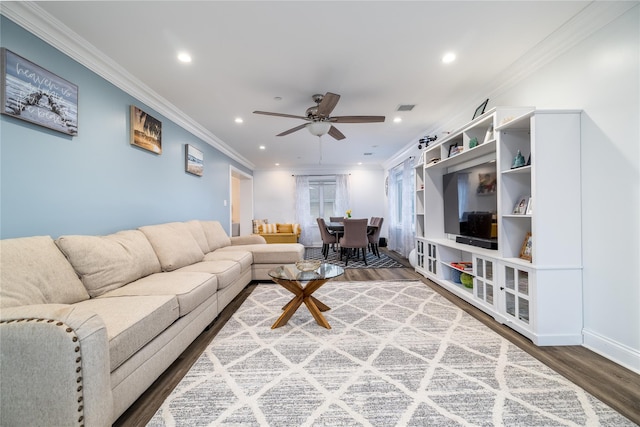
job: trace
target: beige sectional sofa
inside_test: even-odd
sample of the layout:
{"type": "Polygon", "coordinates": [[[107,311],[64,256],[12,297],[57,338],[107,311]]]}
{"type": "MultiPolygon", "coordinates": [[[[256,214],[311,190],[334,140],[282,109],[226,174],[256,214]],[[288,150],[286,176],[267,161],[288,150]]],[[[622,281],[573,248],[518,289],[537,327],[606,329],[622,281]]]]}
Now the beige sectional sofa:
{"type": "Polygon", "coordinates": [[[62,236],[55,240],[45,236],[1,240],[0,248],[0,425],[109,426],[132,404],[217,316],[224,307],[252,280],[269,280],[268,271],[276,266],[304,259],[304,247],[299,244],[267,244],[261,236],[229,237],[217,221],[188,221],[146,226],[105,236],[62,236]]]}

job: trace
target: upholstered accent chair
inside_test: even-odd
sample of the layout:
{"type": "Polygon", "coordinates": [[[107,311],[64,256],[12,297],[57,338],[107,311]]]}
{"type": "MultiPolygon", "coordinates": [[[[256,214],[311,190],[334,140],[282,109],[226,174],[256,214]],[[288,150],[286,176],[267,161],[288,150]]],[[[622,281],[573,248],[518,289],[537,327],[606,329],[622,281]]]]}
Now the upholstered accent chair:
{"type": "Polygon", "coordinates": [[[324,218],[317,218],[317,221],[320,232],[321,237],[323,242],[322,253],[326,261],[328,255],[330,245],[333,247],[335,252],[335,246],[338,242],[336,234],[329,232],[326,225],[324,218]]]}
{"type": "Polygon", "coordinates": [[[368,224],[368,219],[344,219],[344,235],[338,240],[341,248],[341,260],[344,253],[346,253],[345,267],[347,264],[351,255],[355,253],[357,259],[359,255],[360,249],[362,249],[363,259],[367,266],[366,253],[369,242],[367,234],[368,224]]]}

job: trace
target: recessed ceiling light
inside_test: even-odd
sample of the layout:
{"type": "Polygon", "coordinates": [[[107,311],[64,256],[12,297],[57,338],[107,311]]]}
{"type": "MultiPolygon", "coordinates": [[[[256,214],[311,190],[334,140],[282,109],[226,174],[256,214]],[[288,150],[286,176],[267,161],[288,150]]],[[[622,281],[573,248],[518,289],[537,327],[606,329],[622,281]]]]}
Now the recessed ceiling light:
{"type": "Polygon", "coordinates": [[[394,123],[398,123],[402,122],[402,118],[400,117],[395,117],[393,120],[394,123]]]}
{"type": "Polygon", "coordinates": [[[442,61],[444,63],[449,63],[453,62],[456,58],[456,57],[455,53],[451,52],[448,52],[443,56],[442,61]]]}
{"type": "Polygon", "coordinates": [[[362,162],[359,162],[356,164],[361,165],[362,165],[362,162]]]}
{"type": "Polygon", "coordinates": [[[235,118],[235,123],[243,123],[243,119],[239,117],[235,118]]]}
{"type": "Polygon", "coordinates": [[[279,101],[283,100],[282,99],[282,97],[280,96],[276,96],[275,95],[274,100],[279,101]]]}
{"type": "Polygon", "coordinates": [[[260,150],[264,150],[267,148],[263,145],[260,145],[259,148],[260,150]]]}
{"type": "Polygon", "coordinates": [[[181,62],[186,63],[190,63],[192,60],[191,56],[186,52],[181,52],[179,53],[178,54],[178,60],[181,62]]]}
{"type": "Polygon", "coordinates": [[[280,164],[279,163],[275,163],[275,166],[280,166],[280,164]]]}

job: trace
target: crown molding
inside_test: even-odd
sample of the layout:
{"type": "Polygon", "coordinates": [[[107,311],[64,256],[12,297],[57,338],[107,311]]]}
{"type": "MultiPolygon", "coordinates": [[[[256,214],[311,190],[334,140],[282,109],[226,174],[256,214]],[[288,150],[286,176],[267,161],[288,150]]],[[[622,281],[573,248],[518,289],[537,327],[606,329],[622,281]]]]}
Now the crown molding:
{"type": "MultiPolygon", "coordinates": [[[[587,4],[581,11],[527,52],[503,71],[493,80],[479,90],[471,94],[459,109],[459,113],[431,126],[400,150],[383,164],[386,169],[390,169],[417,152],[416,144],[422,135],[438,135],[448,129],[456,128],[469,121],[467,107],[476,103],[481,99],[495,99],[561,55],[633,8],[640,7],[640,1],[594,1],[587,4]]],[[[495,53],[499,54],[499,47],[495,53]]]]}
{"type": "Polygon", "coordinates": [[[255,168],[254,164],[242,156],[193,119],[132,75],[126,70],[66,26],[54,17],[32,2],[22,1],[1,1],[0,6],[0,13],[17,24],[114,85],[158,112],[181,127],[220,151],[232,159],[251,170],[255,168]]]}
{"type": "MultiPolygon", "coordinates": [[[[188,116],[168,101],[156,93],[59,21],[32,2],[4,1],[0,3],[0,13],[127,93],[133,96],[173,121],[178,125],[251,170],[255,170],[255,165],[239,154],[209,131],[188,116]]],[[[582,10],[563,25],[527,52],[487,85],[469,96],[467,106],[481,98],[494,98],[505,92],[571,48],[634,7],[639,6],[637,1],[594,1],[587,4],[582,10]]],[[[385,169],[395,166],[399,160],[414,155],[416,145],[419,135],[415,139],[382,164],[385,169]]],[[[435,124],[420,134],[436,134],[450,124],[464,123],[466,115],[461,107],[459,114],[447,118],[446,122],[435,124]]]]}

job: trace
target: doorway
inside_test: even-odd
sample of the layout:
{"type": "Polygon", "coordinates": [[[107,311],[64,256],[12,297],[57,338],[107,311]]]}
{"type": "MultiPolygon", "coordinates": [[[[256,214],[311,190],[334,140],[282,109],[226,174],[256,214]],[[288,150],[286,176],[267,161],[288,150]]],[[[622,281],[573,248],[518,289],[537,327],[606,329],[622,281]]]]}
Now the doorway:
{"type": "Polygon", "coordinates": [[[231,221],[230,228],[232,236],[239,236],[250,235],[253,231],[252,227],[253,211],[253,177],[250,175],[230,165],[230,182],[231,186],[230,191],[231,196],[230,211],[230,217],[231,221]]]}

